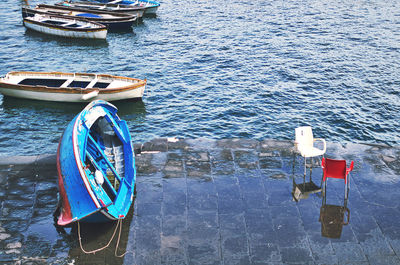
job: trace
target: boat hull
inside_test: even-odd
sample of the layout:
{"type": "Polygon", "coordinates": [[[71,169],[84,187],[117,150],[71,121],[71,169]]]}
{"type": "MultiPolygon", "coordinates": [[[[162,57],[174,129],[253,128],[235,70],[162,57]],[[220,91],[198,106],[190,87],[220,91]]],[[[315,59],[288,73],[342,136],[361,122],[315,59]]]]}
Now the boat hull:
{"type": "Polygon", "coordinates": [[[41,91],[35,91],[19,89],[8,88],[0,87],[0,93],[6,96],[36,100],[50,101],[61,102],[89,102],[95,99],[99,99],[107,101],[116,101],[130,99],[140,99],[143,97],[145,86],[143,86],[137,89],[112,93],[99,93],[96,97],[85,99],[83,96],[86,94],[78,94],[64,93],[53,91],[47,91],[49,92],[41,91]]]}
{"type": "Polygon", "coordinates": [[[87,2],[81,1],[68,2],[64,1],[64,2],[57,3],[54,5],[65,6],[63,7],[83,8],[89,10],[105,10],[111,12],[121,13],[133,15],[137,16],[138,18],[142,18],[145,12],[146,7],[125,7],[123,6],[104,3],[87,2]]]}
{"type": "Polygon", "coordinates": [[[26,28],[39,32],[50,35],[63,37],[70,38],[74,38],[97,39],[106,39],[107,33],[107,28],[100,29],[84,30],[86,31],[61,28],[58,28],[41,24],[28,18],[24,18],[23,22],[26,28]]]}
{"type": "Polygon", "coordinates": [[[128,128],[125,121],[119,119],[114,106],[102,100],[92,102],[69,123],[60,140],[57,156],[58,183],[61,202],[57,224],[61,226],[67,226],[77,221],[88,222],[103,222],[123,219],[127,214],[133,201],[136,176],[133,148],[128,128]],[[122,156],[124,171],[118,175],[119,187],[114,189],[108,178],[108,174],[103,162],[112,163],[108,161],[103,161],[106,153],[106,139],[96,134],[100,119],[108,120],[120,142],[120,149],[123,150],[122,156]],[[97,177],[98,170],[106,181],[99,182],[97,177]]]}
{"type": "Polygon", "coordinates": [[[4,78],[0,78],[0,93],[6,96],[36,100],[63,102],[88,102],[99,99],[107,101],[116,101],[130,99],[142,99],[146,85],[146,80],[106,75],[86,74],[81,74],[50,72],[37,73],[35,72],[11,72],[4,78]],[[68,85],[64,85],[53,87],[49,84],[41,84],[43,85],[33,84],[29,85],[21,84],[27,78],[31,78],[39,80],[51,80],[55,81],[62,80],[58,83],[73,83],[76,77],[81,83],[85,80],[89,87],[68,87],[68,85]],[[97,79],[103,82],[106,80],[111,80],[109,84],[110,88],[102,88],[90,87],[90,84],[95,84],[97,79]],[[117,83],[114,86],[113,82],[117,83]]]}
{"type": "Polygon", "coordinates": [[[134,15],[130,15],[121,13],[121,14],[111,12],[80,9],[78,8],[72,8],[54,5],[50,5],[40,4],[36,8],[22,7],[21,11],[23,18],[36,16],[34,14],[56,14],[65,17],[73,19],[84,19],[95,22],[100,23],[106,26],[109,31],[114,31],[131,30],[133,25],[137,20],[138,17],[134,15]]]}

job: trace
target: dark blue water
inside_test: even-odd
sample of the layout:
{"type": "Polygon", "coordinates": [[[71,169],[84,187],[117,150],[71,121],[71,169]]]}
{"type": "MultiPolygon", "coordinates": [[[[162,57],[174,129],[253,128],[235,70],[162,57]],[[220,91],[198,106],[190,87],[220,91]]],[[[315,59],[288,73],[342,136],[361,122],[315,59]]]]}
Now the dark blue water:
{"type": "MultiPolygon", "coordinates": [[[[120,116],[128,122],[135,142],[142,142],[157,137],[206,137],[215,139],[236,137],[262,139],[266,138],[293,139],[295,126],[312,125],[316,136],[335,142],[361,142],[400,145],[400,105],[400,1],[377,0],[373,1],[348,0],[344,1],[264,1],[215,0],[211,1],[163,0],[157,17],[146,19],[131,32],[109,34],[106,42],[99,42],[63,40],[26,31],[22,24],[20,8],[24,1],[6,0],[0,2],[1,23],[0,28],[0,76],[14,70],[81,72],[106,73],[148,79],[148,89],[142,102],[118,102],[120,116]]],[[[66,125],[83,106],[74,104],[59,104],[10,99],[0,96],[0,154],[29,155],[55,152],[58,141],[66,125]]]]}

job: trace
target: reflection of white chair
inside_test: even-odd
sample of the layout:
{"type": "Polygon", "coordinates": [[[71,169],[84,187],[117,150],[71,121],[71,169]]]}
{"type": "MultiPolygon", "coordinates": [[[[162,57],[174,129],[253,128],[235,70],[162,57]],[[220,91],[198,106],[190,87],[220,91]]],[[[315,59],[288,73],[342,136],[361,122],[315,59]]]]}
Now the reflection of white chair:
{"type": "MultiPolygon", "coordinates": [[[[312,128],[309,126],[302,126],[304,127],[299,127],[295,129],[295,143],[297,147],[298,152],[304,157],[304,177],[306,174],[306,159],[310,157],[320,156],[324,154],[326,151],[326,143],[324,139],[315,138],[313,137],[312,128]],[[317,142],[315,141],[319,141],[323,143],[323,149],[320,149],[316,147],[314,147],[314,142],[317,142]]],[[[309,168],[312,168],[312,160],[311,163],[311,167],[309,168]]]]}

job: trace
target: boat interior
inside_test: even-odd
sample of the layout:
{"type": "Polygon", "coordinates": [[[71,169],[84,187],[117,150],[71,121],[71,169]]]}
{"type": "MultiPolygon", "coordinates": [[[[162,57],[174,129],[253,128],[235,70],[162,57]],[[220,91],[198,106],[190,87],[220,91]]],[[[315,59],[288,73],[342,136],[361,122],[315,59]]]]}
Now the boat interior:
{"type": "Polygon", "coordinates": [[[76,21],[66,21],[47,18],[40,20],[40,22],[53,25],[61,26],[71,28],[92,28],[91,24],[87,23],[80,23],[76,21]]]}
{"type": "Polygon", "coordinates": [[[57,79],[45,78],[47,79],[39,78],[26,78],[17,83],[23,85],[37,86],[58,87],[69,88],[67,87],[74,88],[106,88],[112,83],[110,82],[100,81],[96,78],[91,80],[76,80],[75,78],[61,79],[57,79]]]}
{"type": "Polygon", "coordinates": [[[115,201],[122,180],[123,180],[125,173],[125,165],[123,145],[113,128],[114,127],[105,117],[100,117],[92,126],[88,137],[86,151],[86,159],[85,163],[88,167],[97,184],[101,186],[111,201],[115,201]],[[97,173],[99,170],[101,174],[97,173]]]}

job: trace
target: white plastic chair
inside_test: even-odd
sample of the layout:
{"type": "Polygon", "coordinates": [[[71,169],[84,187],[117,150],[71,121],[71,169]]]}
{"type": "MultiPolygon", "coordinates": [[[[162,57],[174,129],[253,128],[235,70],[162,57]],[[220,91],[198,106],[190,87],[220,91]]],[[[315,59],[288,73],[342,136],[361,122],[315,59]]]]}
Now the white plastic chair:
{"type": "Polygon", "coordinates": [[[304,127],[299,127],[295,129],[295,143],[298,151],[304,158],[304,175],[306,175],[306,159],[310,157],[323,156],[326,151],[326,143],[324,139],[316,138],[313,137],[312,127],[308,126],[302,126],[304,127]],[[319,141],[323,143],[323,149],[320,149],[316,147],[314,147],[314,143],[316,142],[319,141]]]}

